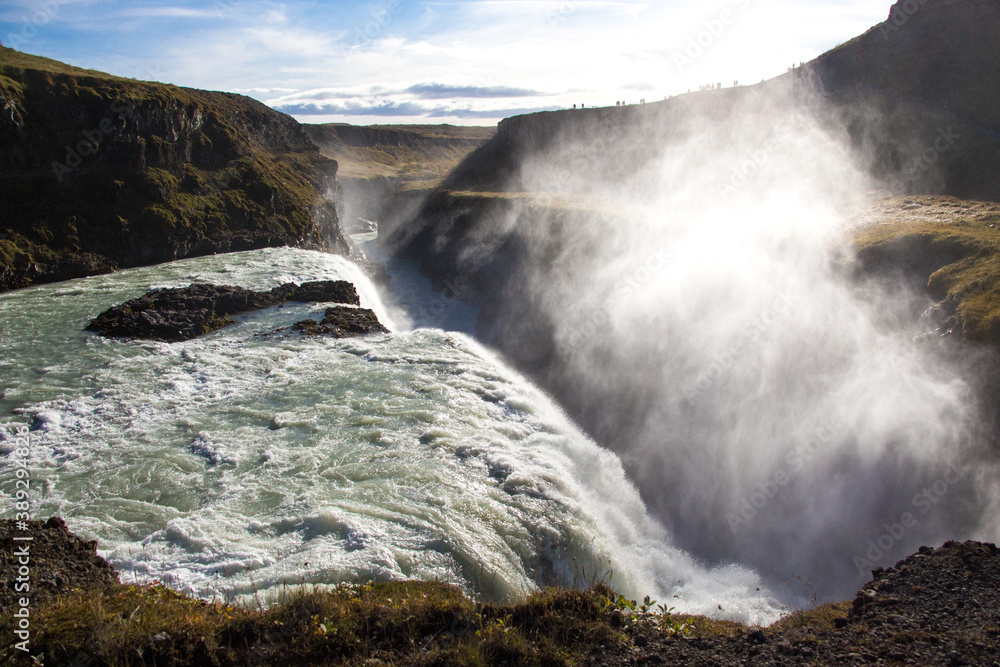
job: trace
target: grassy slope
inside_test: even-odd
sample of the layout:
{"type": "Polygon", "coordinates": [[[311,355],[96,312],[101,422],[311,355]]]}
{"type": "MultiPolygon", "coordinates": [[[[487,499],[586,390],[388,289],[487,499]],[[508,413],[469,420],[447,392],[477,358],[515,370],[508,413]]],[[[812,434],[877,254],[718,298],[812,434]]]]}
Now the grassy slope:
{"type": "Polygon", "coordinates": [[[878,272],[901,272],[926,285],[933,298],[943,302],[953,315],[949,324],[962,334],[963,340],[1000,345],[1000,204],[964,201],[947,197],[911,197],[894,198],[880,203],[867,216],[870,220],[855,235],[858,258],[865,269],[878,272]]]}
{"type": "MultiPolygon", "coordinates": [[[[32,274],[31,264],[77,264],[76,273],[84,274],[227,249],[266,246],[311,239],[319,245],[315,222],[317,208],[323,209],[324,171],[335,172],[335,166],[321,156],[292,120],[246,97],[121,78],[0,47],[0,137],[8,147],[0,169],[0,197],[5,209],[0,224],[0,263],[4,272],[4,288],[23,286],[45,277],[32,274]],[[68,146],[76,146],[106,120],[116,128],[101,141],[99,150],[59,180],[51,165],[64,161],[68,146]]],[[[336,219],[331,207],[322,213],[335,228],[336,219]]],[[[58,273],[53,278],[75,277],[58,273]]]]}
{"type": "Polygon", "coordinates": [[[403,189],[429,189],[434,187],[480,143],[486,141],[495,133],[495,127],[467,127],[447,125],[382,125],[370,126],[372,138],[364,145],[349,145],[338,137],[337,129],[341,124],[307,126],[307,130],[320,147],[324,155],[338,161],[340,176],[347,178],[373,179],[378,177],[403,180],[403,189]],[[398,135],[402,135],[403,141],[398,141],[398,135]],[[385,140],[391,136],[393,140],[385,140]]]}
{"type": "MultiPolygon", "coordinates": [[[[32,611],[32,654],[44,654],[46,664],[67,664],[83,659],[87,664],[232,665],[370,664],[373,658],[380,664],[519,665],[577,665],[596,650],[629,647],[637,637],[651,634],[684,637],[738,637],[755,629],[735,623],[669,613],[627,600],[601,584],[587,591],[547,590],[514,605],[477,605],[452,586],[429,582],[391,582],[289,592],[283,601],[269,608],[250,609],[193,600],[161,586],[120,585],[67,596],[32,611]]],[[[773,628],[794,637],[812,630],[833,629],[834,619],[846,616],[851,603],[842,603],[788,616],[773,628]]],[[[11,643],[0,647],[0,661],[15,656],[11,643]]],[[[12,621],[7,613],[0,617],[0,629],[12,621]]]]}

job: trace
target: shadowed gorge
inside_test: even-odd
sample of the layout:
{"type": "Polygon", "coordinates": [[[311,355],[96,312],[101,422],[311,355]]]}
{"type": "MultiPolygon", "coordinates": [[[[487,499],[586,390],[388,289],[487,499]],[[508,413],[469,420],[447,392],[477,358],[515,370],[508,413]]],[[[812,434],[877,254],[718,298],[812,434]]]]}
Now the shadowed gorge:
{"type": "Polygon", "coordinates": [[[423,204],[429,194],[470,152],[493,136],[495,128],[442,125],[371,126],[363,127],[341,124],[303,125],[307,134],[320,148],[322,154],[339,162],[338,181],[340,188],[343,223],[352,230],[362,229],[371,221],[377,221],[386,232],[409,220],[423,204]]]}

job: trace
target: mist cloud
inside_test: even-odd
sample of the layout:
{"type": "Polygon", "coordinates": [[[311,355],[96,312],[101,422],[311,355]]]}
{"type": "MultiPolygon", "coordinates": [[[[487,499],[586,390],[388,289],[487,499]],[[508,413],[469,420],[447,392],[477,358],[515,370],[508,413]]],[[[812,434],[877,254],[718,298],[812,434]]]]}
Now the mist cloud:
{"type": "Polygon", "coordinates": [[[922,545],[963,536],[997,537],[996,475],[968,475],[941,488],[949,469],[997,470],[978,400],[976,368],[990,353],[967,348],[959,356],[924,330],[918,316],[932,301],[901,283],[859,277],[854,273],[848,212],[873,185],[844,131],[807,81],[789,78],[771,85],[673,100],[641,116],[606,113],[541,132],[554,138],[527,158],[507,188],[525,192],[549,192],[602,206],[562,209],[558,197],[483,218],[466,237],[457,262],[459,270],[504,277],[487,327],[479,331],[552,391],[598,440],[618,452],[653,513],[661,519],[677,544],[712,563],[744,562],[779,583],[801,576],[815,587],[794,594],[841,600],[864,582],[856,566],[872,544],[889,543],[877,564],[886,567],[922,545]]]}

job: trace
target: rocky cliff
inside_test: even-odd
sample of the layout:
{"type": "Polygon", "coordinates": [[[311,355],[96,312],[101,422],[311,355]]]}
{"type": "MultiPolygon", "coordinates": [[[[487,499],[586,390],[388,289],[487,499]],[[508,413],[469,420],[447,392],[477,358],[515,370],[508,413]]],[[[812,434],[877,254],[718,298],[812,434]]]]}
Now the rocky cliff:
{"type": "Polygon", "coordinates": [[[858,149],[868,157],[870,170],[896,193],[957,196],[961,198],[1000,201],[1000,52],[996,47],[1000,29],[1000,2],[994,0],[909,0],[892,5],[888,20],[811,62],[807,68],[839,113],[839,121],[848,126],[858,149]]]}
{"type": "Polygon", "coordinates": [[[200,255],[281,245],[297,245],[348,253],[333,201],[326,194],[335,189],[337,164],[321,155],[296,120],[243,96],[126,79],[78,68],[0,47],[0,201],[4,204],[0,230],[0,288],[7,289],[200,255]]]}

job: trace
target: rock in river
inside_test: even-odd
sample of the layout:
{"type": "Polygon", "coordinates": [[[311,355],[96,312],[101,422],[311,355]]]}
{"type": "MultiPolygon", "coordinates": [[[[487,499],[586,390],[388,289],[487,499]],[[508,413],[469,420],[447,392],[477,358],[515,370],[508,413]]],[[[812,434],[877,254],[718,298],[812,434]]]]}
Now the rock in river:
{"type": "MultiPolygon", "coordinates": [[[[145,295],[108,309],[92,320],[87,329],[111,337],[160,340],[170,342],[183,341],[203,335],[234,322],[229,316],[245,312],[272,307],[288,301],[329,302],[358,306],[360,302],[355,286],[345,281],[315,281],[297,285],[288,283],[266,292],[259,292],[239,287],[195,284],[182,288],[154,289],[145,295]]],[[[296,329],[308,333],[336,333],[352,335],[387,331],[369,309],[344,308],[345,314],[331,316],[332,308],[327,310],[327,316],[314,332],[296,325],[296,329]]]]}

